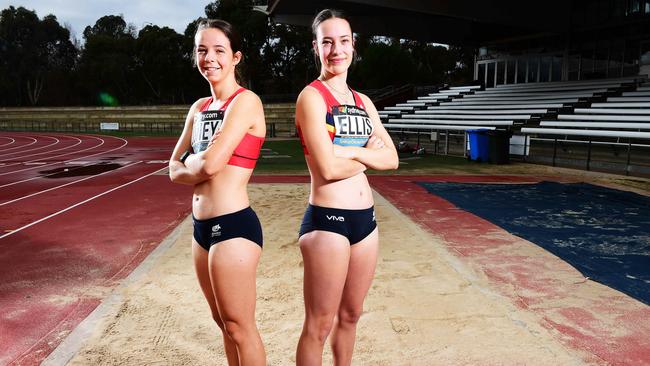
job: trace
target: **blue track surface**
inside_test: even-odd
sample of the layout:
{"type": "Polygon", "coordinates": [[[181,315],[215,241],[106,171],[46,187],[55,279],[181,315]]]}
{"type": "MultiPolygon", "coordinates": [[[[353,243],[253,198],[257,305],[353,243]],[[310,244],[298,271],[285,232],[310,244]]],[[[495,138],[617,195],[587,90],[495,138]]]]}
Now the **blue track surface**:
{"type": "Polygon", "coordinates": [[[449,201],[458,207],[490,221],[515,235],[537,244],[566,261],[590,278],[627,294],[650,305],[650,198],[642,195],[582,183],[568,184],[545,182],[534,184],[492,184],[432,183],[418,182],[428,191],[449,201]]]}

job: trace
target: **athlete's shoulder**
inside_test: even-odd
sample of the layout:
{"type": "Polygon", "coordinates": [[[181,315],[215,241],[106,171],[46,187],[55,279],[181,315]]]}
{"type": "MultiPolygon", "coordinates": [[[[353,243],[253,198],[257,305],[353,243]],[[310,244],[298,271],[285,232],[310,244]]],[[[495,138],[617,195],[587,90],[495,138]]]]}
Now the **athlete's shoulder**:
{"type": "Polygon", "coordinates": [[[257,94],[250,90],[246,89],[238,94],[233,101],[233,105],[234,104],[243,108],[262,108],[262,103],[261,99],[257,94]]]}
{"type": "Polygon", "coordinates": [[[370,108],[375,109],[374,104],[370,98],[366,95],[362,93],[358,92],[356,92],[357,94],[360,98],[364,105],[366,109],[370,108]]]}
{"type": "Polygon", "coordinates": [[[314,87],[310,85],[308,85],[303,88],[298,97],[298,101],[302,101],[300,100],[307,101],[320,100],[322,99],[319,91],[314,87]]]}
{"type": "Polygon", "coordinates": [[[202,107],[210,98],[211,97],[202,97],[204,98],[200,98],[194,102],[191,106],[189,110],[189,114],[192,115],[197,112],[199,112],[202,107]]]}
{"type": "Polygon", "coordinates": [[[208,102],[208,101],[211,97],[207,96],[209,97],[204,97],[200,98],[193,103],[191,107],[191,109],[198,111],[204,104],[208,102]]]}
{"type": "Polygon", "coordinates": [[[359,97],[361,98],[364,103],[367,101],[371,101],[369,97],[366,95],[356,90],[354,90],[359,97]]]}

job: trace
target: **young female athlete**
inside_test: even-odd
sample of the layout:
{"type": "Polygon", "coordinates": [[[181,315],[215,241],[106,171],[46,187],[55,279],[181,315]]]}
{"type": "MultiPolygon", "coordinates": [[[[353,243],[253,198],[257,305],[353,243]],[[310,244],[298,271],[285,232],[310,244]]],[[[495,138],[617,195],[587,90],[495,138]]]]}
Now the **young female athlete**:
{"type": "Polygon", "coordinates": [[[304,299],[306,316],[297,349],[297,365],[321,365],[324,343],[330,332],[335,365],[350,365],[355,341],[356,325],[363,310],[363,302],[374,275],[378,251],[378,233],[373,206],[372,192],[364,172],[368,168],[380,170],[396,169],[398,165],[397,153],[390,137],[381,124],[376,108],[368,97],[352,90],[347,84],[347,73],[354,56],[354,42],[350,24],[339,11],[326,9],[320,12],[313,21],[312,28],[314,36],[313,47],[321,66],[319,78],[304,88],[298,98],[296,108],[296,122],[311,177],[309,204],[300,227],[299,242],[304,262],[304,299]]]}
{"type": "Polygon", "coordinates": [[[252,92],[241,87],[236,80],[236,66],[242,59],[241,42],[230,24],[221,20],[204,20],[199,24],[195,37],[195,51],[196,67],[210,85],[211,97],[201,98],[191,106],[183,131],[176,145],[169,163],[170,178],[174,183],[194,185],[192,207],[194,228],[192,250],[196,274],[215,321],[223,333],[224,345],[229,365],[266,365],[264,348],[255,323],[256,271],[262,248],[262,233],[259,220],[249,205],[247,186],[264,140],[265,124],[263,109],[260,99],[252,92]]]}

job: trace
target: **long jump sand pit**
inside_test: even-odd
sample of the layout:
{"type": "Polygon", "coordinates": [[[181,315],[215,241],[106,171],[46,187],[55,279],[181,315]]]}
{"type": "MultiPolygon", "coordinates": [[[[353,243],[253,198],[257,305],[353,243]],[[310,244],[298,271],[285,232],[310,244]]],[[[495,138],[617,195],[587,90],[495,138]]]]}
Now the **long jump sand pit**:
{"type": "MultiPolygon", "coordinates": [[[[366,301],[364,314],[360,320],[353,365],[571,365],[594,364],[590,354],[561,344],[553,330],[540,325],[539,315],[516,306],[512,301],[495,290],[484,275],[449,252],[444,242],[418,226],[381,196],[375,193],[377,218],[380,229],[380,256],[374,282],[366,301]]],[[[226,365],[219,329],[211,320],[209,309],[199,289],[192,266],[190,253],[191,221],[185,219],[170,245],[148,264],[148,269],[120,288],[95,319],[83,325],[91,335],[72,340],[65,346],[75,354],[68,365],[226,365]]],[[[261,219],[265,237],[264,250],[258,271],[257,320],[266,349],[269,365],[295,365],[295,349],[303,321],[302,286],[302,263],[297,240],[297,232],[307,200],[308,184],[254,184],[250,186],[251,203],[261,219]]],[[[331,353],[327,348],[323,364],[332,364],[331,353]]],[[[538,248],[529,243],[531,254],[539,255],[538,248]]],[[[67,356],[54,353],[55,360],[64,361],[67,356]]],[[[560,260],[549,254],[549,260],[560,260]]]]}

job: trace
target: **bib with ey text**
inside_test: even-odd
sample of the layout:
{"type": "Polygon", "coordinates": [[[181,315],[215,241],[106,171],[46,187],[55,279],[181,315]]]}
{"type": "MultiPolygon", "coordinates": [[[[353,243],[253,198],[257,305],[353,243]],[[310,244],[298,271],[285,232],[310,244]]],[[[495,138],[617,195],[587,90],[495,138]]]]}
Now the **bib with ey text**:
{"type": "Polygon", "coordinates": [[[194,153],[198,153],[206,149],[212,137],[217,130],[220,129],[223,123],[224,114],[224,110],[218,110],[214,111],[207,111],[195,113],[192,133],[191,144],[194,153]]]}

